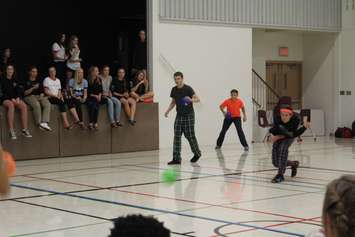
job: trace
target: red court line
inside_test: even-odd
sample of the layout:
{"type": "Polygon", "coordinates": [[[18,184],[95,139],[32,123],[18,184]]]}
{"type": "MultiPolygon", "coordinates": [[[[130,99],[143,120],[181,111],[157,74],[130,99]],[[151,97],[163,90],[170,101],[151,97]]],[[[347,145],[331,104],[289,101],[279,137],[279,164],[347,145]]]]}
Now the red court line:
{"type": "MultiPolygon", "coordinates": [[[[265,228],[278,227],[292,224],[303,223],[309,221],[313,221],[320,218],[321,217],[315,217],[313,218],[306,219],[302,219],[295,221],[287,221],[277,224],[270,225],[262,227],[260,228],[265,228]]],[[[225,233],[223,233],[223,235],[227,235],[243,233],[257,230],[261,230],[259,229],[254,228],[250,228],[248,229],[237,231],[225,233]]],[[[213,235],[209,237],[218,237],[221,235],[213,235]]]]}
{"type": "Polygon", "coordinates": [[[242,208],[231,207],[223,205],[219,205],[203,202],[199,202],[191,200],[176,198],[167,197],[145,193],[139,192],[135,192],[123,190],[112,188],[107,188],[91,185],[89,185],[73,182],[64,181],[46,178],[37,177],[31,176],[26,176],[26,177],[56,182],[60,183],[64,183],[74,185],[85,187],[89,187],[98,189],[115,191],[125,193],[138,195],[151,197],[156,198],[178,201],[196,204],[205,205],[212,207],[218,207],[227,209],[243,211],[255,213],[268,215],[287,218],[292,219],[300,220],[304,220],[304,218],[301,218],[292,216],[273,213],[242,208]]]}

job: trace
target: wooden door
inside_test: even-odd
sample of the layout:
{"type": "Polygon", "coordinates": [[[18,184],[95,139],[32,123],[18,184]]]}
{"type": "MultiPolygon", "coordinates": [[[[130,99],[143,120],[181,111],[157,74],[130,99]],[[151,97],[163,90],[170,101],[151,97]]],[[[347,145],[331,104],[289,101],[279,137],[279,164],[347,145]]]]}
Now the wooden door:
{"type": "MultiPolygon", "coordinates": [[[[266,65],[267,77],[266,81],[271,88],[280,96],[290,96],[292,99],[292,105],[294,109],[300,109],[302,106],[302,63],[284,62],[268,62],[266,65]]],[[[273,101],[269,101],[268,104],[272,107],[271,105],[276,103],[273,101]]]]}

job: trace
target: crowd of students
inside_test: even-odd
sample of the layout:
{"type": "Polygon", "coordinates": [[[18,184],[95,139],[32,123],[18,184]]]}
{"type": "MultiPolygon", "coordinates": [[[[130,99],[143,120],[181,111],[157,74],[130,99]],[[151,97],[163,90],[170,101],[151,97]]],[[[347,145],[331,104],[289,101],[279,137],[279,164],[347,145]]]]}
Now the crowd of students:
{"type": "MultiPolygon", "coordinates": [[[[85,72],[81,65],[82,60],[80,56],[79,40],[77,36],[71,36],[67,49],[65,45],[66,38],[65,34],[60,34],[52,46],[53,65],[48,68],[48,76],[43,79],[39,77],[39,69],[35,65],[28,68],[27,78],[18,78],[15,69],[14,61],[10,50],[5,48],[0,67],[0,96],[1,104],[7,109],[7,121],[11,139],[16,140],[17,136],[14,126],[15,109],[20,111],[22,126],[22,135],[27,138],[32,137],[28,127],[28,105],[32,109],[35,122],[39,129],[51,132],[50,120],[51,105],[56,105],[61,113],[64,128],[69,130],[76,126],[81,128],[94,130],[99,128],[98,119],[100,106],[106,103],[110,125],[114,128],[124,126],[120,120],[122,107],[127,115],[130,126],[135,124],[136,104],[140,102],[152,102],[154,95],[150,90],[147,73],[145,69],[146,65],[145,59],[137,59],[143,52],[136,52],[134,58],[138,63],[133,66],[134,79],[127,78],[126,68],[121,67],[114,72],[106,64],[99,70],[98,66],[91,66],[85,79],[85,72]],[[89,120],[87,125],[83,119],[82,107],[85,103],[88,109],[89,120]],[[72,117],[73,125],[68,120],[68,111],[72,117]]],[[[145,45],[145,31],[139,31],[140,45],[145,45]]],[[[143,46],[139,46],[137,51],[147,50],[143,46]]]]}

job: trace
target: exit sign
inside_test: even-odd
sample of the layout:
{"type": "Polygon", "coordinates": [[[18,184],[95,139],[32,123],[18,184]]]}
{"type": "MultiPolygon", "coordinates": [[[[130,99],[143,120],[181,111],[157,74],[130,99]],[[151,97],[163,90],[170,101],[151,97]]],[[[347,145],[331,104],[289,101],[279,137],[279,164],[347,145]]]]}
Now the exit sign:
{"type": "Polygon", "coordinates": [[[286,57],[290,56],[289,55],[289,48],[287,47],[279,47],[279,56],[286,57]]]}

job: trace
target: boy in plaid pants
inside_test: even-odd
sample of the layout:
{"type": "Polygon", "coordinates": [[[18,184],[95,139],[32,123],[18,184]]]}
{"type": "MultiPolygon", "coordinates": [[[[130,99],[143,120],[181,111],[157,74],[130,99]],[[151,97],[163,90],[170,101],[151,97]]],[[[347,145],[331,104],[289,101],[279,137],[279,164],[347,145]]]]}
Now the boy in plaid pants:
{"type": "Polygon", "coordinates": [[[288,149],[293,144],[294,138],[298,137],[305,132],[306,129],[310,127],[310,122],[304,122],[303,126],[299,128],[300,120],[298,116],[294,114],[291,108],[280,108],[280,115],[274,118],[274,124],[270,131],[271,135],[270,140],[273,144],[272,155],[272,161],[274,166],[278,168],[278,173],[272,180],[273,183],[279,183],[284,181],[284,175],[286,168],[290,166],[292,171],[291,173],[291,177],[295,177],[297,174],[297,169],[299,165],[299,161],[288,161],[288,149]]]}
{"type": "Polygon", "coordinates": [[[194,155],[190,161],[193,163],[197,162],[201,156],[201,152],[195,135],[195,118],[194,114],[193,103],[197,103],[200,101],[193,89],[189,86],[184,84],[183,79],[183,74],[180,72],[176,72],[174,75],[176,86],[172,88],[170,96],[172,100],[165,114],[165,117],[168,117],[169,112],[176,106],[177,114],[175,121],[174,128],[174,137],[173,156],[173,160],[168,163],[168,165],[177,165],[181,164],[181,140],[182,134],[184,134],[190,145],[192,151],[194,155]]]}

